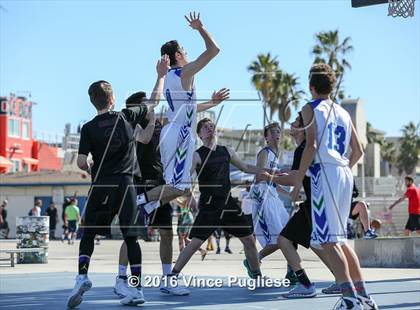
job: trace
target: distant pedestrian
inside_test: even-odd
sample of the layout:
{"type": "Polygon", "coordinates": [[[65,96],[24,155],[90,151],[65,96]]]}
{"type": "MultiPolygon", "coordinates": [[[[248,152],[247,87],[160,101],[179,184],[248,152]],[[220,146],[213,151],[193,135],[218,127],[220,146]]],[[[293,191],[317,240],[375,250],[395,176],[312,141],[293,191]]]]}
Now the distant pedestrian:
{"type": "Polygon", "coordinates": [[[67,228],[68,226],[69,235],[68,244],[74,244],[74,241],[76,238],[78,226],[81,218],[79,209],[77,205],[78,202],[76,198],[72,198],[70,202],[70,205],[66,208],[65,213],[65,221],[67,228]]]}
{"type": "Polygon", "coordinates": [[[31,216],[41,216],[42,200],[38,199],[36,199],[33,208],[29,211],[28,215],[31,216]]]}
{"type": "Polygon", "coordinates": [[[58,213],[54,203],[52,201],[46,211],[46,215],[49,216],[49,220],[50,238],[52,240],[56,240],[55,236],[56,226],[56,225],[58,221],[58,213]]]}
{"type": "Polygon", "coordinates": [[[7,219],[7,210],[6,208],[8,204],[8,200],[5,199],[0,206],[0,229],[4,234],[4,238],[7,239],[9,238],[9,233],[10,231],[7,219]]]}
{"type": "Polygon", "coordinates": [[[410,176],[405,176],[405,184],[407,189],[403,196],[402,196],[387,209],[390,211],[394,208],[393,207],[407,198],[408,198],[408,209],[409,217],[405,227],[405,231],[404,232],[406,236],[409,236],[412,232],[416,232],[420,236],[420,188],[416,187],[414,183],[414,179],[410,176]]]}

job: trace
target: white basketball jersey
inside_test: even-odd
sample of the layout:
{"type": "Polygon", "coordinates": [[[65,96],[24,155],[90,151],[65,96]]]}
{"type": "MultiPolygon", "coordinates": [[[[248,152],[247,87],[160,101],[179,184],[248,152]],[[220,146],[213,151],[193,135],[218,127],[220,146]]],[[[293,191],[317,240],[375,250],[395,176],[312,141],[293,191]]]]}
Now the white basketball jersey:
{"type": "Polygon", "coordinates": [[[332,164],[342,166],[348,166],[349,160],[350,141],[352,132],[352,124],[350,115],[339,105],[334,103],[330,100],[323,100],[319,99],[311,102],[315,117],[317,129],[317,151],[316,151],[314,163],[332,164]]]}
{"type": "MultiPolygon", "coordinates": [[[[267,154],[267,160],[266,164],[264,168],[281,170],[279,169],[281,168],[278,156],[276,154],[270,147],[266,146],[258,153],[257,157],[258,159],[258,155],[262,152],[266,152],[267,154]]],[[[268,189],[268,190],[272,191],[273,194],[277,195],[276,187],[277,187],[276,183],[274,183],[270,181],[263,181],[258,183],[260,190],[264,191],[268,189]]]]}
{"type": "Polygon", "coordinates": [[[196,99],[195,88],[193,87],[191,91],[186,91],[182,88],[181,77],[182,68],[175,68],[169,70],[165,78],[164,85],[164,94],[169,106],[167,113],[168,121],[174,123],[181,125],[189,124],[189,126],[195,128],[196,124],[196,110],[197,112],[196,99]]]}

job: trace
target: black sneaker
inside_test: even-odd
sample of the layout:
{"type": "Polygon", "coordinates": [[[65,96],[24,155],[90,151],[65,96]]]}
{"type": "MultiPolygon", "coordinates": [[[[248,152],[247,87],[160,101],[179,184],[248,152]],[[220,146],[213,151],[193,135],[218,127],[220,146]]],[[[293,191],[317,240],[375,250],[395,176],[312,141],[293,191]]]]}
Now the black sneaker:
{"type": "Polygon", "coordinates": [[[225,251],[226,252],[230,254],[234,254],[233,253],[228,246],[227,248],[226,246],[225,251]]]}

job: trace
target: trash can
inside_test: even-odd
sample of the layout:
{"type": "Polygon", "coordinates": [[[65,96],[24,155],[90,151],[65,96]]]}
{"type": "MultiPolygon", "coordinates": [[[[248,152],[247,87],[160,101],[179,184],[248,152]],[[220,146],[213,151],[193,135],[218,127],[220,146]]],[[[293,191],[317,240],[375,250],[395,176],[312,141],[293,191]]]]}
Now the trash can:
{"type": "Polygon", "coordinates": [[[17,254],[17,264],[25,264],[48,263],[48,257],[49,229],[49,216],[24,216],[22,217],[16,217],[16,238],[18,239],[17,248],[25,249],[32,248],[44,248],[45,251],[20,253],[17,254]]]}

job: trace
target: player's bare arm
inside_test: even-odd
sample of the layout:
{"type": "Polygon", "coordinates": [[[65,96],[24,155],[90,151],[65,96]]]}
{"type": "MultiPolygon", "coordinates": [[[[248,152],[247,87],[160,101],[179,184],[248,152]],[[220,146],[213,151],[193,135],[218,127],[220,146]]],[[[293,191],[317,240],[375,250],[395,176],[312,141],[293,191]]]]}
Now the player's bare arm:
{"type": "Polygon", "coordinates": [[[201,159],[198,153],[196,152],[194,152],[193,157],[191,168],[190,172],[191,176],[195,173],[197,168],[201,165],[201,159]]]}
{"type": "Polygon", "coordinates": [[[363,155],[363,149],[356,131],[354,127],[353,123],[351,123],[352,128],[352,132],[350,144],[351,148],[351,153],[349,159],[349,167],[352,168],[359,160],[363,155]]]}
{"type": "Polygon", "coordinates": [[[143,144],[148,144],[151,140],[154,132],[155,126],[155,115],[153,110],[149,112],[148,112],[145,118],[149,121],[147,125],[144,130],[138,123],[136,126],[135,137],[136,141],[137,141],[143,144]]]}
{"type": "Polygon", "coordinates": [[[236,152],[231,147],[227,147],[227,149],[231,157],[231,163],[240,170],[246,173],[253,174],[257,174],[261,173],[266,170],[265,169],[252,165],[247,164],[241,160],[236,152]]]}
{"type": "Polygon", "coordinates": [[[188,91],[192,88],[194,75],[202,69],[218,54],[220,50],[218,46],[215,41],[209,33],[204,27],[200,19],[200,13],[196,14],[195,12],[191,12],[188,16],[184,16],[191,28],[198,31],[202,37],[205,43],[206,49],[197,59],[185,65],[182,70],[181,79],[183,88],[188,91]]]}
{"type": "Polygon", "coordinates": [[[159,104],[163,90],[164,83],[164,79],[168,71],[170,61],[168,55],[163,55],[160,60],[159,59],[156,65],[157,77],[157,79],[155,85],[153,89],[148,103],[153,106],[153,108],[157,106],[159,104]]]}
{"type": "Polygon", "coordinates": [[[201,112],[212,108],[218,105],[222,102],[229,99],[230,91],[230,89],[224,88],[223,88],[216,92],[213,92],[211,100],[197,105],[197,112],[201,112]]]}
{"type": "Polygon", "coordinates": [[[296,200],[298,196],[300,190],[302,186],[302,182],[304,177],[314,158],[317,149],[316,138],[316,123],[314,115],[312,108],[310,104],[306,104],[302,110],[302,116],[305,128],[306,140],[305,148],[303,152],[301,163],[295,179],[294,188],[291,194],[292,200],[296,200]]]}

